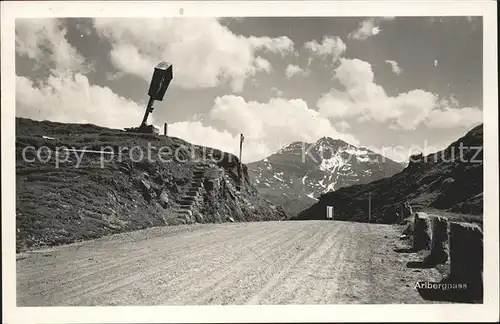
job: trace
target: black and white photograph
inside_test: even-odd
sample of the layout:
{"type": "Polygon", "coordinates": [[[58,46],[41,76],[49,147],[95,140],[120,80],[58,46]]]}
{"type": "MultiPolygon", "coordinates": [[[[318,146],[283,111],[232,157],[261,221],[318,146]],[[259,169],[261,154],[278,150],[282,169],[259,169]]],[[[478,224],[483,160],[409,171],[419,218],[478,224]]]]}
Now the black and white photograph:
{"type": "MultiPolygon", "coordinates": [[[[131,1],[110,3],[98,2],[68,2],[33,2],[2,4],[2,47],[2,265],[11,311],[10,316],[25,316],[21,322],[88,323],[100,317],[76,317],[82,309],[106,308],[107,322],[135,311],[134,322],[145,321],[132,306],[212,306],[241,306],[232,321],[249,321],[243,314],[259,311],[259,307],[369,305],[383,317],[393,305],[422,307],[406,311],[400,308],[399,321],[421,318],[444,320],[443,306],[491,320],[498,316],[498,245],[498,183],[498,133],[496,4],[492,1],[450,2],[447,13],[435,10],[423,15],[425,4],[383,12],[376,4],[329,2],[332,7],[339,5],[338,14],[325,3],[262,2],[254,14],[252,4],[224,3],[171,2],[143,4],[131,1]],[[51,309],[67,310],[67,317],[47,317],[51,309]],[[39,320],[22,309],[41,311],[39,320]],[[17,13],[8,19],[4,10],[17,13]]],[[[166,311],[154,320],[170,322],[175,311],[166,311]]],[[[296,319],[275,313],[275,319],[308,321],[305,315],[296,319]]],[[[185,308],[183,318],[190,318],[199,308],[185,308]]],[[[332,309],[328,319],[348,318],[332,309]]],[[[349,316],[364,316],[362,307],[349,316]]],[[[390,9],[396,2],[379,2],[390,9]]]]}

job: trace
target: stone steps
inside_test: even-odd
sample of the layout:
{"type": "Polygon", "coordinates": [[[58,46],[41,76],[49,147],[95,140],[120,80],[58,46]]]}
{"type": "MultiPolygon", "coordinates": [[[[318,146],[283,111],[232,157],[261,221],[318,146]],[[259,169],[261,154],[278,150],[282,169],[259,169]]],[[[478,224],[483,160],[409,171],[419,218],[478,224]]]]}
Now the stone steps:
{"type": "Polygon", "coordinates": [[[188,205],[188,206],[192,205],[195,201],[195,199],[188,199],[182,198],[178,200],[178,204],[179,206],[183,206],[188,205]]]}
{"type": "Polygon", "coordinates": [[[178,199],[179,206],[180,205],[189,205],[193,203],[196,200],[189,197],[182,197],[178,199]]]}
{"type": "Polygon", "coordinates": [[[192,179],[188,189],[181,197],[177,202],[179,206],[174,210],[177,214],[182,215],[187,218],[192,218],[192,207],[194,203],[198,197],[200,190],[202,186],[206,171],[209,166],[208,164],[202,164],[195,167],[192,173],[192,179]]]}

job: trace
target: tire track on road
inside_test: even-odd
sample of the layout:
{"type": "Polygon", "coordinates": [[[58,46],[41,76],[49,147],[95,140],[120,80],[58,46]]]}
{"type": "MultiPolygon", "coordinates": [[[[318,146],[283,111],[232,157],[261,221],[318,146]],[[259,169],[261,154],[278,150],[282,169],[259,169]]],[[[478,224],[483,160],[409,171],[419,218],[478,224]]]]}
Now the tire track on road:
{"type": "MultiPolygon", "coordinates": [[[[204,304],[213,303],[214,299],[221,296],[223,300],[231,297],[222,293],[229,292],[236,295],[242,290],[238,289],[234,289],[234,286],[230,287],[237,281],[238,278],[247,278],[247,273],[253,269],[252,265],[255,265],[255,261],[253,264],[247,261],[245,263],[249,265],[248,267],[241,267],[241,262],[239,267],[233,267],[233,270],[228,273],[215,285],[211,287],[210,295],[200,294],[198,298],[195,299],[197,304],[204,304]]],[[[289,227],[284,229],[283,233],[277,240],[267,240],[266,245],[262,246],[256,245],[261,251],[258,255],[260,257],[256,261],[260,263],[267,257],[268,258],[277,252],[275,248],[277,245],[285,249],[296,241],[299,241],[310,234],[309,231],[302,229],[299,233],[293,232],[293,228],[289,227]],[[290,235],[291,231],[295,235],[290,235]],[[280,239],[285,237],[284,241],[280,239]]],[[[277,263],[278,259],[272,259],[277,263]]]]}
{"type": "MultiPolygon", "coordinates": [[[[71,298],[83,297],[88,300],[100,294],[106,294],[107,292],[115,290],[128,285],[143,278],[152,277],[178,267],[180,262],[186,262],[194,259],[205,260],[200,258],[213,251],[220,249],[219,243],[236,234],[231,231],[226,231],[223,236],[219,234],[213,237],[213,241],[208,242],[197,242],[207,244],[200,249],[198,244],[191,242],[186,243],[185,247],[190,246],[190,252],[186,252],[186,250],[178,247],[177,253],[168,260],[164,260],[163,263],[149,263],[147,270],[143,270],[145,264],[135,261],[131,268],[128,268],[127,274],[123,274],[115,279],[108,281],[97,278],[97,283],[85,289],[77,288],[73,289],[72,293],[78,292],[71,298]]],[[[154,255],[148,254],[141,259],[148,260],[158,261],[154,255]]],[[[254,237],[258,237],[260,233],[249,233],[254,237]]]]}
{"type": "MultiPolygon", "coordinates": [[[[51,278],[59,293],[64,286],[69,286],[73,283],[80,281],[80,282],[88,278],[96,277],[95,280],[102,280],[97,275],[106,272],[111,273],[115,270],[129,266],[138,263],[139,260],[148,257],[157,257],[166,253],[166,251],[160,248],[156,249],[154,253],[149,252],[146,256],[143,251],[148,250],[143,247],[134,247],[134,252],[130,254],[128,258],[123,257],[117,258],[113,258],[112,256],[108,256],[108,261],[102,262],[97,262],[89,263],[89,259],[85,259],[87,266],[86,268],[84,262],[80,268],[76,269],[76,272],[87,271],[79,276],[74,276],[70,279],[62,283],[58,281],[61,274],[53,274],[52,272],[51,278]]],[[[47,278],[42,278],[36,277],[34,281],[27,281],[25,284],[29,285],[31,289],[41,283],[45,285],[45,289],[35,291],[39,294],[44,294],[55,289],[55,287],[47,287],[47,278]]],[[[180,246],[180,251],[190,245],[190,243],[185,244],[180,246]]],[[[44,269],[40,266],[38,271],[43,271],[49,273],[48,269],[44,269]]],[[[66,276],[75,272],[74,270],[65,272],[66,276]]],[[[20,276],[20,281],[24,280],[22,276],[20,276]]],[[[77,290],[81,288],[78,286],[77,290]]]]}
{"type": "MultiPolygon", "coordinates": [[[[175,244],[175,236],[169,237],[156,236],[151,238],[119,243],[114,242],[113,238],[106,240],[101,239],[70,245],[55,247],[52,250],[52,260],[55,263],[45,263],[45,267],[53,265],[57,266],[62,264],[66,266],[66,261],[71,260],[72,265],[77,268],[84,264],[89,268],[86,257],[91,257],[95,259],[103,258],[104,262],[95,267],[100,267],[105,266],[109,263],[115,263],[118,261],[129,260],[133,253],[137,255],[138,250],[144,248],[142,245],[153,245],[160,240],[171,239],[175,244]],[[77,260],[73,260],[72,253],[78,253],[81,257],[77,260]],[[116,251],[120,251],[125,255],[120,255],[118,259],[116,251]],[[114,258],[104,258],[110,256],[114,258]],[[109,250],[113,251],[112,255],[109,250]]],[[[27,266],[23,270],[21,274],[27,277],[36,276],[40,270],[35,267],[29,272],[29,264],[32,258],[39,258],[44,261],[48,261],[32,254],[33,252],[28,252],[29,259],[18,262],[19,267],[27,266]]],[[[198,228],[193,231],[189,231],[190,234],[185,235],[182,239],[190,239],[205,235],[208,233],[217,232],[217,227],[207,231],[202,228],[198,228]]],[[[74,271],[65,267],[59,272],[51,271],[55,275],[59,275],[63,276],[74,271]]],[[[119,236],[124,236],[129,233],[123,233],[119,236]]],[[[181,233],[175,233],[176,236],[181,233]]]]}
{"type": "MultiPolygon", "coordinates": [[[[174,302],[187,301],[187,303],[204,304],[203,302],[199,302],[199,299],[204,297],[209,293],[213,296],[217,291],[217,287],[225,280],[233,274],[241,271],[242,265],[249,264],[251,261],[243,255],[239,255],[232,259],[226,259],[215,267],[210,269],[207,273],[203,274],[206,276],[202,280],[198,281],[196,287],[194,282],[189,282],[182,286],[184,289],[187,285],[194,286],[194,290],[186,290],[182,293],[167,301],[174,302]],[[230,270],[228,271],[220,271],[222,270],[230,270]],[[189,299],[190,296],[193,299],[189,299]]],[[[278,231],[275,231],[273,236],[269,237],[265,237],[258,241],[252,241],[251,243],[260,247],[261,251],[251,255],[256,258],[257,258],[266,253],[262,251],[262,249],[268,246],[273,241],[281,236],[289,230],[285,228],[278,231]]]]}
{"type": "MultiPolygon", "coordinates": [[[[135,251],[132,255],[137,255],[124,260],[111,258],[106,262],[107,266],[99,268],[99,264],[92,263],[90,267],[96,271],[84,272],[84,274],[61,282],[58,277],[52,277],[52,284],[47,287],[47,278],[40,279],[42,284],[37,285],[42,290],[34,290],[35,285],[31,282],[27,282],[31,294],[38,298],[41,296],[48,297],[52,295],[67,296],[72,299],[93,290],[94,288],[98,289],[105,285],[112,284],[121,278],[117,274],[122,269],[127,269],[129,273],[136,273],[138,277],[144,265],[140,260],[154,260],[163,256],[168,255],[170,260],[166,262],[176,262],[178,258],[187,253],[191,253],[199,247],[190,241],[183,238],[180,245],[171,244],[174,251],[159,249],[152,253],[147,251],[150,249],[143,247],[137,247],[135,251]],[[105,271],[107,272],[104,276],[100,275],[105,271]],[[81,283],[78,285],[70,285],[75,283],[81,283]],[[66,285],[67,289],[63,289],[66,285]]],[[[204,254],[207,249],[214,248],[213,244],[225,239],[229,236],[237,234],[230,230],[223,231],[219,230],[216,235],[212,237],[212,241],[208,247],[200,250],[198,248],[199,253],[192,255],[193,259],[204,254]]],[[[18,289],[19,293],[18,298],[24,300],[22,292],[29,289],[18,289]]],[[[161,246],[165,246],[160,239],[154,243],[161,246]]],[[[85,266],[77,270],[80,271],[86,271],[85,266]]],[[[258,236],[258,233],[254,233],[253,236],[258,236]]],[[[49,273],[39,268],[42,272],[49,273]]],[[[74,303],[79,300],[73,300],[74,303]]],[[[192,236],[187,237],[192,239],[192,236]]],[[[197,235],[198,237],[204,235],[197,235]]]]}
{"type": "MultiPolygon", "coordinates": [[[[96,275],[104,271],[110,270],[120,264],[127,267],[127,264],[132,264],[144,257],[144,249],[150,249],[150,246],[159,245],[158,242],[167,239],[159,237],[144,243],[146,246],[132,244],[122,245],[122,250],[128,249],[122,255],[117,256],[114,249],[106,251],[103,246],[95,249],[99,253],[92,253],[91,257],[95,262],[90,263],[88,258],[82,257],[71,263],[72,267],[68,267],[68,264],[64,262],[64,259],[69,259],[73,251],[65,251],[67,257],[58,259],[58,253],[48,262],[56,262],[47,264],[46,258],[41,261],[44,263],[35,268],[36,272],[26,272],[26,267],[21,264],[17,265],[20,281],[24,283],[24,278],[31,278],[35,275],[35,279],[29,282],[30,288],[40,283],[37,279],[45,285],[47,279],[36,276],[42,270],[50,274],[54,280],[67,275],[73,274],[79,271],[83,268],[87,270],[86,274],[79,277],[75,277],[65,282],[65,284],[69,284],[75,281],[79,281],[96,275]],[[54,264],[60,267],[65,266],[62,272],[54,271],[53,266],[54,264]]],[[[164,250],[167,244],[153,250],[160,254],[169,251],[164,250]]],[[[190,242],[180,246],[176,245],[175,241],[170,245],[182,249],[189,246],[190,242]]],[[[202,235],[203,232],[198,235],[188,235],[187,239],[202,235]]],[[[151,256],[156,256],[152,252],[151,256]]],[[[39,291],[40,294],[45,291],[39,291]]]]}
{"type": "MultiPolygon", "coordinates": [[[[371,295],[373,290],[376,289],[376,282],[373,281],[372,252],[371,230],[374,225],[366,223],[356,223],[356,226],[352,226],[350,230],[354,235],[349,235],[347,244],[351,247],[348,255],[344,255],[343,259],[342,266],[339,270],[339,285],[336,292],[336,295],[341,303],[371,303],[371,295]],[[356,276],[351,275],[356,272],[356,276]]],[[[344,248],[344,254],[347,252],[344,248]]]]}
{"type": "Polygon", "coordinates": [[[321,238],[318,242],[317,240],[315,245],[309,246],[294,257],[291,262],[286,265],[279,273],[273,276],[264,286],[261,290],[247,301],[246,304],[251,305],[259,304],[261,300],[265,297],[268,292],[276,286],[279,282],[283,280],[290,271],[292,271],[293,267],[300,263],[303,259],[307,258],[310,254],[314,253],[315,248],[319,245],[323,244],[324,240],[329,236],[328,232],[324,233],[318,232],[314,234],[313,238],[320,236],[321,238]]]}
{"type": "Polygon", "coordinates": [[[352,244],[350,244],[355,236],[355,231],[353,230],[353,226],[345,222],[341,222],[338,227],[342,227],[340,233],[344,234],[339,239],[339,244],[335,256],[334,261],[330,264],[334,267],[330,271],[335,274],[332,280],[329,284],[329,288],[324,290],[323,302],[324,300],[329,304],[334,302],[339,303],[343,302],[342,296],[338,295],[339,287],[349,284],[339,279],[341,274],[345,266],[345,261],[346,255],[351,254],[353,250],[352,244]]]}
{"type": "MultiPolygon", "coordinates": [[[[168,275],[175,278],[162,285],[155,285],[155,290],[162,293],[159,295],[155,295],[151,296],[151,303],[157,305],[161,300],[161,304],[171,304],[171,299],[176,300],[187,293],[190,293],[190,287],[194,287],[201,282],[197,279],[201,279],[202,283],[210,274],[216,272],[222,268],[224,268],[224,265],[209,268],[209,271],[205,268],[211,264],[207,259],[207,256],[215,254],[213,252],[221,253],[226,255],[230,254],[221,250],[219,244],[203,252],[204,258],[201,258],[197,255],[196,257],[182,256],[178,259],[178,263],[184,263],[183,267],[176,264],[167,269],[180,269],[181,273],[179,276],[175,271],[168,275]],[[161,286],[165,289],[174,289],[177,291],[182,291],[180,295],[175,295],[165,300],[166,291],[161,291],[161,286]],[[193,272],[193,268],[198,270],[194,271],[193,272]],[[207,275],[206,270],[209,274],[207,275]]],[[[266,241],[268,236],[261,232],[262,233],[255,233],[251,236],[247,239],[257,244],[260,244],[266,241]],[[258,238],[253,238],[258,235],[258,238]]],[[[239,237],[236,242],[241,245],[246,241],[247,237],[239,237]]],[[[272,231],[270,238],[279,235],[281,231],[272,231]]],[[[135,281],[131,283],[117,288],[118,289],[124,288],[128,286],[134,285],[135,281]]],[[[233,246],[230,248],[237,251],[241,250],[239,246],[233,246]]],[[[117,289],[109,290],[105,293],[110,293],[117,289]]],[[[233,257],[228,263],[232,261],[236,257],[233,257]]],[[[231,269],[234,267],[231,263],[231,269]]]]}
{"type": "MultiPolygon", "coordinates": [[[[303,262],[303,266],[300,267],[300,271],[287,278],[288,285],[284,284],[287,289],[282,293],[277,295],[274,300],[278,300],[278,304],[291,303],[296,304],[303,303],[303,300],[310,300],[313,296],[314,292],[320,292],[323,294],[327,287],[323,280],[318,280],[317,275],[318,269],[322,264],[326,263],[325,267],[330,264],[336,264],[341,253],[344,243],[343,237],[344,229],[340,226],[334,226],[331,232],[328,227],[325,228],[331,236],[330,242],[320,247],[316,252],[303,262]]],[[[271,296],[269,299],[273,299],[271,296]]]]}

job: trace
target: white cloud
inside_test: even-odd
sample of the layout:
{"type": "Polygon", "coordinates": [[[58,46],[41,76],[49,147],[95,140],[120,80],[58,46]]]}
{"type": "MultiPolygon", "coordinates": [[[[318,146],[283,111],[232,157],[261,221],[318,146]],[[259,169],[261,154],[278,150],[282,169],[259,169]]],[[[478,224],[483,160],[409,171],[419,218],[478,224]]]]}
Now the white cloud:
{"type": "Polygon", "coordinates": [[[282,91],[275,87],[272,87],[270,90],[272,96],[275,97],[282,97],[283,95],[283,91],[282,91]]]}
{"type": "Polygon", "coordinates": [[[347,37],[359,40],[364,40],[372,36],[379,34],[382,30],[379,25],[381,21],[386,20],[393,20],[395,17],[382,17],[378,18],[369,18],[361,21],[358,26],[358,29],[350,33],[347,37]]]}
{"type": "Polygon", "coordinates": [[[294,52],[294,45],[293,41],[289,38],[285,36],[278,37],[274,38],[266,37],[260,37],[250,36],[247,40],[254,49],[261,50],[263,49],[274,53],[278,53],[284,56],[287,54],[294,52]]]}
{"type": "Polygon", "coordinates": [[[413,90],[406,93],[401,93],[394,97],[389,97],[389,109],[397,112],[396,122],[398,126],[404,129],[414,129],[428,118],[432,110],[438,108],[437,103],[437,96],[432,93],[419,89],[413,90]]]}
{"type": "Polygon", "coordinates": [[[219,131],[213,127],[204,125],[201,121],[182,121],[174,123],[168,125],[168,135],[180,138],[194,144],[210,147],[217,148],[229,153],[236,154],[238,148],[239,150],[237,136],[225,131],[219,131]]]}
{"type": "Polygon", "coordinates": [[[111,58],[112,62],[117,69],[140,77],[149,82],[153,68],[157,63],[163,60],[172,63],[174,68],[175,84],[188,89],[214,87],[224,83],[229,83],[234,91],[241,92],[246,80],[260,71],[269,72],[271,68],[270,62],[255,54],[260,51],[277,53],[284,55],[293,50],[293,42],[287,37],[270,38],[266,37],[244,37],[240,35],[236,35],[214,18],[170,18],[148,19],[103,19],[99,18],[94,21],[95,28],[100,36],[108,39],[112,43],[111,58]]]}
{"type": "Polygon", "coordinates": [[[478,124],[483,121],[483,114],[481,110],[477,108],[469,107],[459,108],[457,109],[445,107],[446,108],[432,110],[426,123],[427,126],[433,128],[444,128],[461,127],[465,127],[469,128],[478,124]]]}
{"type": "Polygon", "coordinates": [[[398,75],[402,73],[403,71],[399,66],[397,62],[393,60],[385,60],[385,62],[391,65],[391,68],[394,73],[398,75]]]}
{"type": "Polygon", "coordinates": [[[108,72],[107,74],[106,72],[106,79],[109,80],[116,80],[124,77],[125,74],[123,72],[119,71],[118,72],[112,73],[108,72]]]}
{"type": "Polygon", "coordinates": [[[67,31],[60,19],[42,19],[16,20],[16,50],[19,55],[24,55],[32,59],[36,60],[37,64],[41,64],[50,71],[49,75],[46,79],[34,81],[22,76],[16,76],[16,116],[37,119],[44,119],[62,122],[92,123],[108,127],[120,128],[133,126],[139,123],[145,108],[136,103],[117,95],[109,88],[90,84],[88,78],[82,73],[90,71],[82,55],[67,41],[67,31]]]}
{"type": "Polygon", "coordinates": [[[337,122],[334,126],[341,131],[345,132],[346,131],[351,128],[351,127],[349,123],[345,121],[339,121],[341,122],[337,122]]]}
{"type": "Polygon", "coordinates": [[[335,70],[335,76],[347,89],[351,89],[359,87],[366,87],[373,84],[374,78],[374,74],[371,67],[370,63],[363,61],[359,59],[347,59],[343,58],[340,60],[340,64],[335,70]]]}
{"type": "Polygon", "coordinates": [[[299,75],[306,76],[310,74],[310,70],[306,69],[306,70],[301,69],[298,65],[290,64],[286,67],[285,72],[285,74],[287,78],[291,78],[296,75],[299,75]]]}
{"type": "Polygon", "coordinates": [[[36,61],[37,68],[43,66],[59,73],[70,73],[77,71],[87,70],[91,67],[85,65],[85,59],[77,51],[66,39],[67,31],[61,20],[53,18],[45,18],[41,19],[17,19],[15,28],[16,36],[16,52],[20,55],[25,56],[36,61]]]}
{"type": "Polygon", "coordinates": [[[317,102],[317,106],[319,110],[320,115],[326,118],[332,117],[333,118],[346,118],[355,116],[359,115],[362,111],[362,107],[354,104],[351,100],[349,96],[346,92],[339,91],[335,89],[331,89],[328,93],[324,94],[317,102]]]}
{"type": "Polygon", "coordinates": [[[411,130],[423,124],[433,128],[447,128],[469,126],[478,123],[483,118],[479,108],[469,108],[457,109],[459,104],[454,97],[443,100],[433,93],[418,89],[413,90],[393,96],[388,96],[383,88],[374,82],[374,76],[370,63],[361,60],[340,58],[340,64],[335,71],[335,77],[345,89],[341,91],[335,88],[322,96],[317,102],[320,115],[326,118],[338,118],[357,117],[358,121],[364,121],[391,122],[390,128],[411,130]],[[453,104],[455,108],[451,108],[449,104],[453,104]]]}
{"type": "Polygon", "coordinates": [[[461,105],[460,104],[453,93],[449,97],[441,98],[439,102],[439,105],[442,107],[453,108],[457,108],[461,105]]]}
{"type": "Polygon", "coordinates": [[[243,97],[230,95],[216,98],[215,103],[210,113],[210,117],[216,120],[223,121],[232,132],[245,134],[245,144],[257,143],[261,145],[265,145],[266,149],[259,149],[258,151],[268,153],[257,156],[249,156],[248,158],[253,160],[263,158],[287,144],[293,141],[315,142],[319,137],[328,136],[335,138],[340,138],[352,144],[359,143],[352,135],[337,131],[331,124],[328,119],[320,116],[318,112],[308,107],[306,102],[300,99],[290,99],[274,98],[267,102],[246,101],[243,97]]]}
{"type": "Polygon", "coordinates": [[[61,122],[82,123],[91,123],[106,127],[119,128],[137,126],[142,118],[145,109],[136,103],[113,93],[111,89],[94,85],[90,85],[88,79],[83,75],[78,73],[73,76],[62,75],[51,75],[44,83],[37,85],[25,77],[16,76],[16,116],[30,118],[38,120],[44,119],[61,122]]]}
{"type": "Polygon", "coordinates": [[[272,69],[271,63],[267,60],[259,56],[255,60],[255,65],[258,70],[260,70],[270,73],[272,69]]]}
{"type": "Polygon", "coordinates": [[[328,57],[332,58],[332,63],[338,60],[346,50],[346,45],[341,38],[337,37],[328,36],[324,36],[320,44],[315,40],[309,41],[304,44],[305,49],[309,52],[311,56],[309,62],[310,63],[313,58],[319,58],[324,59],[328,57]]]}
{"type": "MultiPolygon", "coordinates": [[[[205,125],[200,121],[181,121],[169,125],[168,135],[184,139],[188,142],[198,145],[219,149],[225,152],[231,153],[237,156],[239,155],[239,134],[233,134],[225,130],[219,130],[209,125],[205,125]]],[[[254,138],[248,138],[246,135],[242,151],[242,161],[245,163],[249,163],[261,158],[266,157],[273,153],[265,142],[259,140],[254,138]]]]}

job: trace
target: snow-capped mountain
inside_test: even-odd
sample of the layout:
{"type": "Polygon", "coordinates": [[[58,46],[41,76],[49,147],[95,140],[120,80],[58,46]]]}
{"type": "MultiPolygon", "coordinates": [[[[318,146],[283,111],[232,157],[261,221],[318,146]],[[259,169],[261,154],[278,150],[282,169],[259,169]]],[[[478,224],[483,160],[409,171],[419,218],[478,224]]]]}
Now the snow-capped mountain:
{"type": "Polygon", "coordinates": [[[294,142],[284,147],[274,154],[263,160],[248,164],[249,172],[253,182],[261,193],[274,203],[282,206],[289,215],[293,216],[313,204],[320,195],[351,185],[368,183],[383,178],[391,176],[405,168],[402,164],[398,163],[364,148],[359,148],[341,140],[324,137],[314,143],[294,142]]]}

